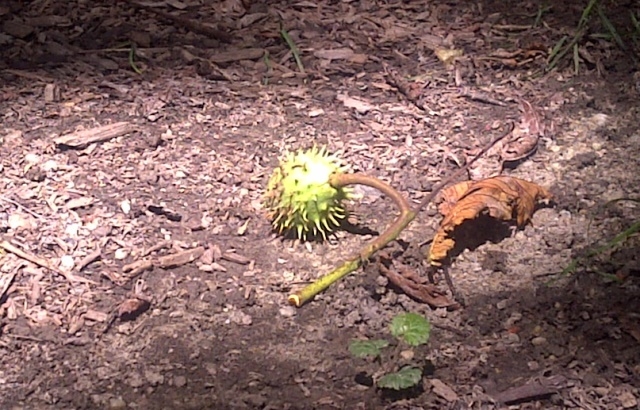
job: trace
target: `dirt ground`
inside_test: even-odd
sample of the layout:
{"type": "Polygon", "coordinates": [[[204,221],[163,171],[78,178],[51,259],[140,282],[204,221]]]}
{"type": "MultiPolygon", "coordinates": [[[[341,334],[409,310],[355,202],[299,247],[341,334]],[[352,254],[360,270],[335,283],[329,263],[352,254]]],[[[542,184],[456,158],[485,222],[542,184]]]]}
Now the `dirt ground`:
{"type": "MultiPolygon", "coordinates": [[[[0,9],[0,261],[0,409],[640,409],[640,242],[636,233],[594,257],[579,259],[639,222],[638,203],[611,199],[640,197],[640,72],[637,31],[633,32],[630,16],[640,17],[637,1],[604,2],[603,9],[626,43],[622,51],[595,13],[576,45],[576,74],[572,50],[547,73],[549,54],[561,37],[573,38],[586,2],[566,1],[547,9],[534,2],[317,1],[268,3],[214,2],[147,2],[145,7],[127,2],[3,2],[0,9]],[[288,306],[286,296],[336,266],[391,223],[394,203],[369,189],[360,189],[361,199],[349,204],[360,231],[339,231],[325,243],[285,240],[273,232],[260,204],[268,177],[284,152],[324,144],[352,168],[389,182],[415,204],[511,122],[522,129],[525,100],[541,119],[536,150],[504,166],[489,155],[475,171],[520,177],[550,189],[556,202],[536,211],[531,224],[488,242],[485,229],[475,231],[479,244],[454,256],[448,267],[461,309],[435,308],[407,296],[381,275],[377,254],[367,265],[300,308],[288,306]],[[396,364],[353,358],[347,348],[352,339],[388,338],[389,321],[401,312],[418,312],[433,324],[429,345],[414,352],[425,368],[421,385],[395,395],[372,387],[372,380],[396,364]],[[303,70],[280,32],[280,23],[299,50],[303,70]],[[438,51],[462,50],[456,60],[437,57],[438,51]],[[575,260],[582,260],[573,272],[561,274],[575,260]]],[[[432,204],[389,248],[397,261],[427,277],[424,255],[441,219],[432,204]]],[[[435,284],[450,298],[451,291],[438,271],[435,284]]]]}

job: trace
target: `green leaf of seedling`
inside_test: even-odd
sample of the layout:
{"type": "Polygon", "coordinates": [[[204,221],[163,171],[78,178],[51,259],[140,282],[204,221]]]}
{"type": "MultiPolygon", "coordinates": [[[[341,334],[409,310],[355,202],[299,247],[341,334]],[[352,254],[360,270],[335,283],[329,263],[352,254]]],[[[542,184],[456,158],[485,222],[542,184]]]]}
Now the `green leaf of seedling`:
{"type": "Polygon", "coordinates": [[[353,340],[349,346],[349,352],[354,356],[359,358],[370,357],[378,357],[381,353],[381,349],[386,347],[390,344],[385,340],[353,340]]]}
{"type": "Polygon", "coordinates": [[[397,316],[393,319],[390,328],[392,335],[404,341],[411,346],[418,346],[422,344],[426,344],[430,335],[430,322],[424,317],[415,313],[405,313],[397,316]]]}
{"type": "Polygon", "coordinates": [[[401,390],[412,387],[418,384],[422,378],[422,373],[420,369],[409,366],[405,366],[400,371],[384,375],[377,382],[378,387],[383,388],[397,390],[401,390]]]}

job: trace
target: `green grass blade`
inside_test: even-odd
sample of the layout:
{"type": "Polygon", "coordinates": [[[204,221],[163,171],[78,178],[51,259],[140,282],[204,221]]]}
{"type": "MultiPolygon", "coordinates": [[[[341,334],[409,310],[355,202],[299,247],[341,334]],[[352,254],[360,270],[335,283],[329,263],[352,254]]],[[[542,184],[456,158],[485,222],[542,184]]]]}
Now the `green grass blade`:
{"type": "Polygon", "coordinates": [[[591,13],[593,9],[597,4],[599,0],[590,0],[586,8],[584,9],[578,24],[578,30],[584,29],[586,26],[589,20],[591,13]]]}
{"type": "Polygon", "coordinates": [[[626,46],[614,26],[605,14],[600,6],[598,6],[597,11],[602,23],[608,31],[620,49],[625,50],[626,46]]]}
{"type": "Polygon", "coordinates": [[[299,50],[295,43],[286,30],[282,26],[280,32],[282,37],[285,41],[289,47],[293,55],[296,62],[298,68],[301,73],[305,73],[304,66],[301,59],[299,50]]]}
{"type": "Polygon", "coordinates": [[[547,71],[552,70],[556,66],[558,62],[566,53],[562,47],[568,38],[569,37],[565,35],[556,43],[549,55],[548,59],[549,63],[548,64],[547,71]]]}

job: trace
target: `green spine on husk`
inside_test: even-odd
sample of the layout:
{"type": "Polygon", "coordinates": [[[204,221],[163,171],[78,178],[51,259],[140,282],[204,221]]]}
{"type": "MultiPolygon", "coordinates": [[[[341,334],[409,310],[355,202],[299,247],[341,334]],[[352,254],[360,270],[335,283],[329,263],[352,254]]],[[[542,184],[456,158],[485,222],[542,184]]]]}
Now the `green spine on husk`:
{"type": "Polygon", "coordinates": [[[340,166],[338,159],[333,155],[328,154],[325,148],[314,147],[305,151],[301,150],[296,153],[288,153],[271,175],[268,184],[263,203],[275,229],[280,233],[291,231],[295,232],[298,238],[306,239],[308,234],[321,234],[326,240],[326,234],[332,231],[347,214],[341,202],[351,197],[352,191],[348,188],[340,187],[336,188],[330,184],[330,176],[344,172],[344,168],[340,166]]]}

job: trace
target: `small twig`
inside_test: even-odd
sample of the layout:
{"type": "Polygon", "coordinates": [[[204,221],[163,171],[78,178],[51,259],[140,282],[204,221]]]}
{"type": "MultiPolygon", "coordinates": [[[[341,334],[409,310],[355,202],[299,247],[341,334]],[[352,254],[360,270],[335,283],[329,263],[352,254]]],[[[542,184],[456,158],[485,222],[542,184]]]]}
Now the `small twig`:
{"type": "Polygon", "coordinates": [[[158,243],[143,251],[140,256],[143,257],[147,256],[154,252],[158,251],[165,248],[169,248],[173,245],[171,241],[162,241],[158,243]]]}
{"type": "Polygon", "coordinates": [[[146,259],[142,259],[126,265],[122,267],[122,272],[127,274],[128,278],[132,278],[138,275],[147,270],[152,269],[154,265],[153,261],[146,259]]]}
{"type": "Polygon", "coordinates": [[[464,338],[470,337],[468,336],[470,335],[466,332],[451,326],[441,324],[431,321],[431,326],[437,328],[447,331],[448,331],[464,338]]]}
{"type": "Polygon", "coordinates": [[[43,216],[35,212],[15,201],[2,195],[0,195],[0,200],[2,200],[13,205],[26,212],[39,219],[43,219],[43,216]]]}
{"type": "Polygon", "coordinates": [[[446,266],[441,269],[445,278],[445,280],[452,294],[453,299],[457,302],[460,303],[461,306],[465,307],[466,305],[464,301],[459,296],[454,286],[453,281],[449,272],[448,268],[446,266]]]}
{"type": "Polygon", "coordinates": [[[68,272],[65,272],[51,265],[48,261],[26,252],[6,241],[0,241],[0,247],[6,251],[14,254],[19,257],[64,277],[70,282],[80,282],[94,284],[96,283],[88,279],[76,276],[68,272]]]}
{"type": "Polygon", "coordinates": [[[484,155],[488,151],[499,142],[509,135],[514,130],[514,123],[510,122],[505,130],[502,134],[487,145],[474,157],[468,162],[448,177],[443,180],[433,188],[431,192],[426,196],[423,199],[415,210],[416,213],[420,212],[427,205],[432,201],[445,186],[453,182],[465,173],[469,168],[472,165],[484,155]]]}
{"type": "Polygon", "coordinates": [[[528,401],[541,398],[556,393],[566,385],[567,379],[563,376],[557,375],[539,380],[535,380],[520,386],[514,387],[502,392],[493,395],[493,398],[496,402],[508,404],[522,403],[528,401]]]}
{"type": "Polygon", "coordinates": [[[172,268],[184,265],[192,262],[199,258],[203,254],[205,250],[203,246],[198,246],[198,247],[191,249],[186,250],[178,253],[158,257],[154,264],[155,265],[161,268],[172,268]]]}
{"type": "Polygon", "coordinates": [[[83,258],[78,264],[77,266],[77,270],[78,272],[82,271],[85,267],[97,260],[101,258],[101,251],[102,250],[98,249],[83,258]]]}
{"type": "Polygon", "coordinates": [[[102,142],[134,132],[136,130],[136,126],[128,122],[119,122],[111,124],[105,125],[66,134],[54,138],[53,141],[56,145],[61,145],[81,149],[93,143],[102,142]]]}

